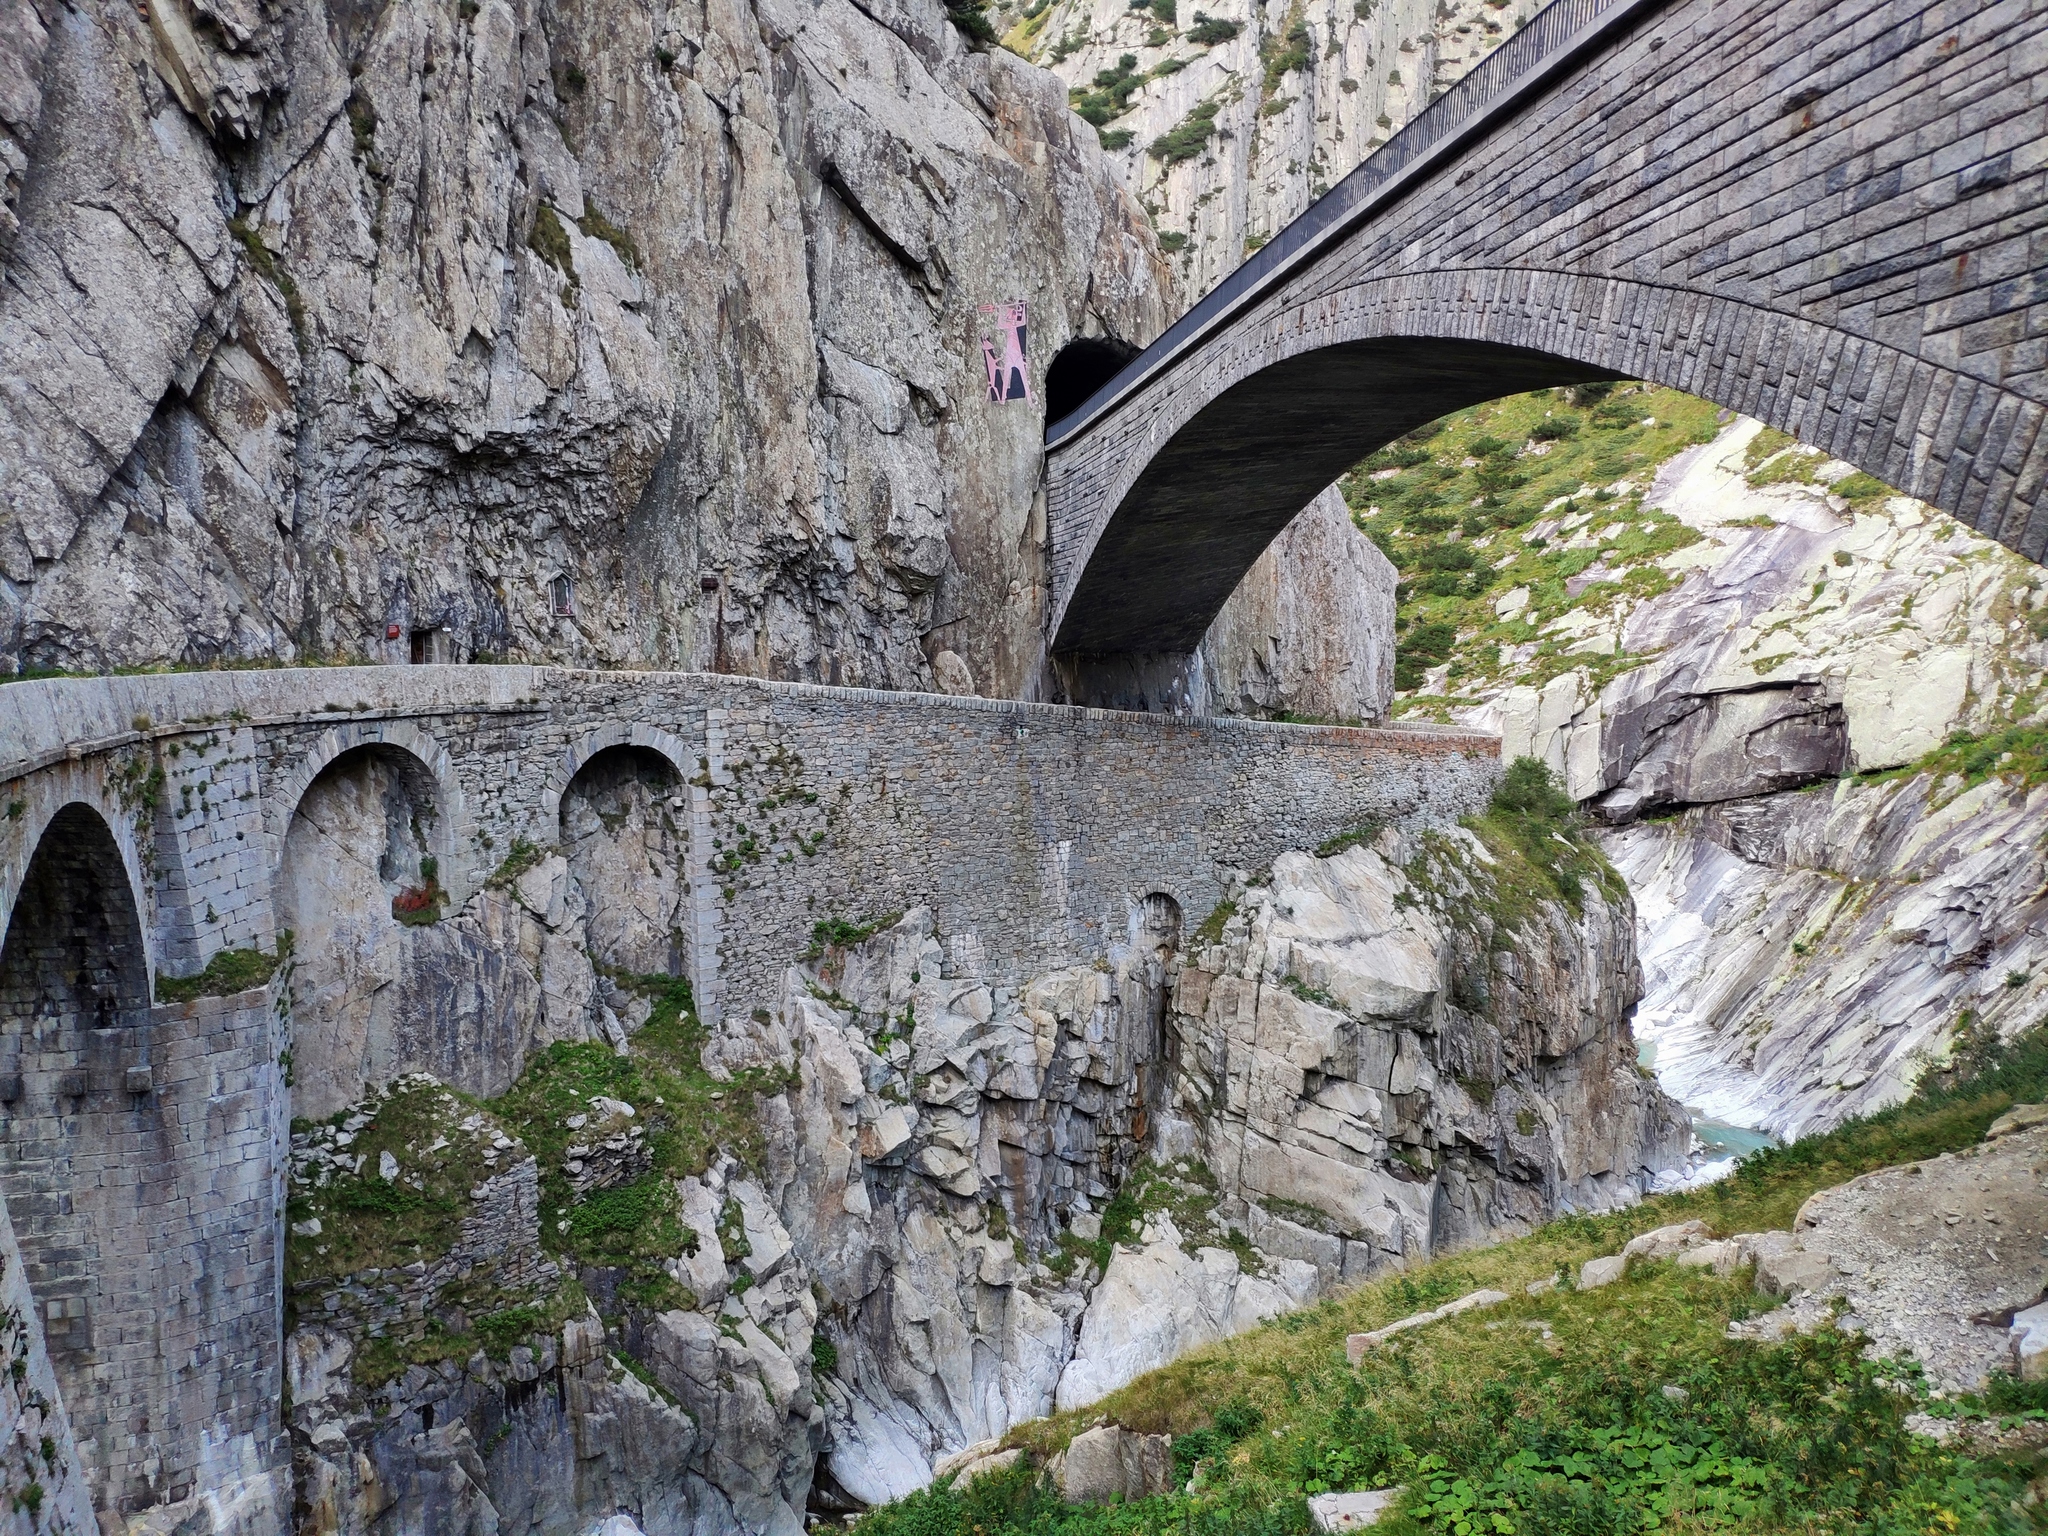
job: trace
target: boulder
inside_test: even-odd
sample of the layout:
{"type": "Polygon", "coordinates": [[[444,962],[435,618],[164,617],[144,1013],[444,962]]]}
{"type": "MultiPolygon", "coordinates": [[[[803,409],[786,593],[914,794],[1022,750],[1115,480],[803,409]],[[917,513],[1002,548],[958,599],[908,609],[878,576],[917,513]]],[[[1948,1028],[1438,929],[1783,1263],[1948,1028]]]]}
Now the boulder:
{"type": "Polygon", "coordinates": [[[1309,1516],[1316,1529],[1323,1532],[1344,1532],[1363,1529],[1376,1525],[1397,1506],[1404,1489],[1399,1486],[1385,1489],[1346,1493],[1325,1493],[1308,1499],[1309,1516]]]}
{"type": "Polygon", "coordinates": [[[1608,1285],[1622,1278],[1626,1268],[1627,1260],[1623,1255],[1617,1254],[1589,1260],[1582,1265],[1577,1282],[1577,1289],[1584,1291],[1608,1285]]]}
{"type": "Polygon", "coordinates": [[[2048,1124],[2048,1104],[2030,1104],[2014,1106],[1998,1117],[1986,1131],[1985,1140],[1992,1140],[2026,1129],[2048,1124]]]}
{"type": "Polygon", "coordinates": [[[1669,1259],[1709,1241],[1709,1229],[1704,1221],[1695,1219],[1680,1223],[1666,1225],[1641,1234],[1623,1246],[1622,1255],[1623,1259],[1638,1257],[1654,1260],[1669,1259]]]}
{"type": "Polygon", "coordinates": [[[1071,1502],[1102,1503],[1133,1500],[1170,1491],[1172,1480],[1171,1436],[1139,1434],[1112,1423],[1079,1434],[1048,1468],[1063,1497],[1071,1502]]]}
{"type": "Polygon", "coordinates": [[[2048,1380],[2048,1301],[2015,1313],[2010,1329],[2013,1374],[2023,1381],[2048,1380]]]}
{"type": "Polygon", "coordinates": [[[1679,1266],[1709,1268],[1718,1278],[1729,1278],[1741,1263],[1740,1245],[1731,1239],[1704,1243],[1678,1254],[1675,1261],[1679,1266]]]}
{"type": "Polygon", "coordinates": [[[1378,1348],[1390,1338],[1404,1332],[1468,1311],[1490,1307],[1508,1299],[1506,1293],[1487,1289],[1468,1294],[1433,1310],[1408,1316],[1370,1332],[1348,1335],[1347,1340],[1347,1358],[1350,1364],[1357,1365],[1366,1352],[1378,1348]]]}
{"type": "Polygon", "coordinates": [[[1809,1250],[1802,1246],[1792,1246],[1760,1257],[1757,1264],[1756,1287],[1770,1295],[1793,1296],[1804,1292],[1821,1293],[1833,1287],[1838,1278],[1833,1265],[1823,1253],[1809,1250]]]}

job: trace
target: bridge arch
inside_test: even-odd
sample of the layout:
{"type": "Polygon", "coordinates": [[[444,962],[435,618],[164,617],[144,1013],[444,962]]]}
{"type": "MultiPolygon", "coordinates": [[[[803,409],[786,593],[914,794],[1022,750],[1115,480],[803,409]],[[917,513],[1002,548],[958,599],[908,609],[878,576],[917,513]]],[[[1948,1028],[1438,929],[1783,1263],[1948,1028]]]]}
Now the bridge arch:
{"type": "Polygon", "coordinates": [[[269,800],[269,833],[280,875],[290,828],[308,791],[343,755],[381,748],[399,762],[411,761],[405,770],[425,789],[432,809],[432,824],[427,830],[440,882],[457,906],[473,888],[473,873],[469,866],[471,818],[449,753],[433,736],[408,721],[359,722],[337,727],[320,736],[280,779],[269,800]]]}
{"type": "Polygon", "coordinates": [[[695,763],[690,751],[680,738],[660,728],[640,723],[613,723],[579,737],[564,753],[552,772],[541,798],[541,811],[546,830],[553,831],[559,822],[563,796],[578,773],[600,752],[619,747],[639,747],[660,755],[681,777],[688,778],[695,763]]]}
{"type": "Polygon", "coordinates": [[[680,975],[686,971],[685,912],[688,883],[688,809],[682,799],[686,757],[676,738],[648,727],[610,727],[579,744],[576,769],[561,790],[548,796],[556,808],[556,832],[574,886],[587,908],[585,923],[589,953],[601,966],[636,974],[680,975]],[[596,737],[618,738],[596,746],[596,737]]]}
{"type": "Polygon", "coordinates": [[[1915,0],[1870,13],[1830,0],[1745,9],[1710,0],[1556,0],[1048,435],[1052,652],[1078,655],[1188,652],[1264,545],[1324,486],[1368,451],[1444,412],[1533,388],[1617,377],[1644,377],[1753,415],[1943,509],[2034,559],[2048,552],[2048,371],[2039,355],[2043,303],[2029,271],[2048,216],[2047,134],[2026,92],[2048,42],[2048,12],[1998,3],[1963,21],[1915,0]]]}
{"type": "Polygon", "coordinates": [[[57,1381],[98,1505],[134,1509],[155,1501],[154,1477],[179,1473],[157,1457],[157,1437],[170,1427],[170,1385],[156,1332],[161,1320],[145,1233],[145,1209],[167,1149],[151,1069],[151,984],[144,924],[129,848],[96,805],[73,798],[54,809],[38,830],[0,940],[0,1192],[13,1227],[57,1381]]]}
{"type": "Polygon", "coordinates": [[[462,908],[467,886],[459,859],[466,846],[460,796],[445,753],[429,736],[401,721],[343,727],[324,735],[281,788],[274,810],[277,829],[275,907],[279,928],[295,935],[291,987],[292,1113],[302,1118],[323,1119],[416,1064],[450,1077],[445,1041],[419,1039],[416,1001],[406,983],[420,954],[446,950],[436,925],[462,908]]]}

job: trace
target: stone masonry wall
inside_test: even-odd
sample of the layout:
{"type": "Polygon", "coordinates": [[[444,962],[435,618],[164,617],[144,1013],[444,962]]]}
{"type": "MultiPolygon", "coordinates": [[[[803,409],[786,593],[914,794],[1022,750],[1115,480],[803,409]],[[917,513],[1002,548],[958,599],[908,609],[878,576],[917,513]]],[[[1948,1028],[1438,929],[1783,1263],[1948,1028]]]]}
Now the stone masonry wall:
{"type": "MultiPolygon", "coordinates": [[[[1802,3],[1765,7],[1715,0],[1648,7],[1575,0],[1541,13],[1364,167],[1377,182],[1412,169],[1413,182],[1319,254],[1302,259],[1102,420],[1048,456],[1055,615],[1064,611],[1112,521],[1202,410],[1237,389],[1238,410],[1201,419],[1192,482],[1238,427],[1282,463],[1320,446],[1340,465],[1374,442],[1331,438],[1329,420],[1370,423],[1355,401],[1341,409],[1300,369],[1287,387],[1320,397],[1287,440],[1245,405],[1249,381],[1291,358],[1339,362],[1348,347],[1403,338],[1454,339],[1519,348],[1673,386],[1761,419],[1943,509],[2034,559],[2048,546],[2048,433],[2039,300],[2029,283],[2048,216],[2039,84],[2048,68],[2048,18],[2026,0],[1983,5],[1802,3]],[[1587,50],[1574,39],[1602,13],[1621,23],[1587,50]],[[1451,151],[1430,164],[1426,143],[1451,151]]],[[[1518,382],[1516,358],[1498,351],[1496,376],[1478,381],[1472,400],[1551,381],[1518,382]]],[[[1209,525],[1246,513],[1209,474],[1209,525]]],[[[1408,382],[1382,368],[1378,388],[1397,407],[1408,382]]],[[[1268,462],[1234,442],[1236,466],[1268,462]]]]}
{"type": "MultiPolygon", "coordinates": [[[[691,783],[690,973],[708,1015],[723,988],[771,995],[818,920],[871,918],[936,900],[942,932],[979,939],[994,974],[1013,976],[1122,929],[1125,897],[1163,889],[1197,920],[1220,900],[1217,866],[1253,867],[1287,847],[1312,846],[1367,819],[1454,818],[1487,793],[1496,746],[1482,733],[1297,726],[1224,719],[1200,720],[687,674],[582,672],[518,667],[322,668],[32,683],[8,689],[19,709],[0,721],[0,774],[61,759],[66,740],[106,755],[215,735],[222,721],[249,729],[263,833],[236,826],[274,874],[291,813],[318,766],[354,746],[386,745],[418,757],[436,776],[442,883],[459,899],[489,876],[520,838],[546,848],[559,840],[559,801],[577,767],[604,747],[632,742],[662,753],[691,783]]],[[[0,826],[0,902],[16,887],[29,819],[0,826]]]]}
{"type": "MultiPolygon", "coordinates": [[[[96,1504],[130,1512],[208,1498],[212,1528],[275,1529],[285,1453],[279,1430],[279,1276],[287,1096],[281,983],[232,997],[150,1007],[144,983],[198,971],[213,953],[276,943],[275,885],[294,810],[325,768],[364,746],[400,755],[432,804],[428,839],[453,910],[480,891],[518,845],[557,846],[565,794],[580,767],[606,748],[629,745],[659,754],[680,776],[670,807],[688,807],[683,957],[707,1018],[744,1021],[778,1004],[784,974],[822,921],[861,923],[929,904],[953,971],[1011,982],[1128,939],[1150,895],[1169,895],[1192,923],[1222,900],[1226,869],[1248,870],[1371,820],[1418,826],[1449,822],[1488,793],[1498,749],[1492,737],[1461,731],[1385,731],[1191,719],[679,674],[570,672],[514,667],[347,668],[46,681],[9,686],[0,731],[0,919],[32,936],[37,855],[51,836],[90,837],[97,905],[126,1023],[116,1030],[82,997],[60,1031],[77,1060],[54,1034],[14,1071],[32,1107],[82,1095],[106,1123],[102,1146],[62,1145],[9,1171],[8,1197],[31,1215],[25,1245],[64,1241],[34,1226],[88,1192],[123,1203],[97,1223],[99,1287],[60,1319],[89,1357],[119,1370],[79,1373],[72,1411],[96,1504]]],[[[0,970],[23,970],[12,1028],[42,1031],[30,974],[47,960],[28,939],[0,954],[0,970]]]]}

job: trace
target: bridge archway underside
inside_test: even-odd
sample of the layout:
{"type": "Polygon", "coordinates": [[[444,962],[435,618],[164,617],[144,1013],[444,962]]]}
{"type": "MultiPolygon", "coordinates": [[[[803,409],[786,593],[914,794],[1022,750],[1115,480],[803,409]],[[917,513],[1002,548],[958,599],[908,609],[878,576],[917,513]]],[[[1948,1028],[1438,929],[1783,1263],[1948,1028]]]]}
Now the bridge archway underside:
{"type": "MultiPolygon", "coordinates": [[[[1910,3],[1795,3],[1770,9],[1723,0],[1612,0],[1608,31],[1571,54],[1520,61],[1530,94],[1460,145],[1438,146],[1427,174],[1305,249],[1197,328],[1178,327],[1051,434],[1052,650],[1068,654],[1190,651],[1247,567],[1307,501],[1360,456],[1441,413],[1532,388],[1611,377],[1645,377],[1757,417],[1932,503],[2035,560],[2048,553],[2048,276],[2048,4],[2019,0],[1977,8],[1910,3]]],[[[1477,74],[1430,109],[1456,117],[1460,90],[1503,91],[1477,74]]]]}

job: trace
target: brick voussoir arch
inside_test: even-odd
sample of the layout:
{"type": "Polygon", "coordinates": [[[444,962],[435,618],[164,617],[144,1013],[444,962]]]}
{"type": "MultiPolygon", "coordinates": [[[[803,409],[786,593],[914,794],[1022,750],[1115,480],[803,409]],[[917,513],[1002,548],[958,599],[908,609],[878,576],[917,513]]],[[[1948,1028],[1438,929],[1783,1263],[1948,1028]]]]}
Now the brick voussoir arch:
{"type": "Polygon", "coordinates": [[[149,986],[154,987],[156,964],[145,896],[149,888],[133,818],[120,809],[117,796],[105,779],[104,760],[60,764],[8,785],[8,799],[23,804],[23,812],[5,824],[13,846],[0,855],[0,945],[4,943],[26,875],[54,820],[69,807],[82,807],[104,824],[120,857],[129,903],[136,917],[149,986]]]}
{"type": "Polygon", "coordinates": [[[570,745],[558,762],[541,797],[541,822],[550,842],[559,826],[561,801],[577,773],[597,754],[618,747],[639,747],[653,751],[670,763],[680,778],[689,778],[694,754],[680,738],[660,728],[640,723],[613,723],[583,735],[570,745]]]}
{"type": "Polygon", "coordinates": [[[344,754],[360,748],[382,746],[414,758],[434,781],[437,817],[430,836],[440,868],[439,881],[457,907],[467,899],[474,886],[468,853],[472,840],[472,819],[449,753],[432,735],[406,720],[388,720],[344,724],[325,732],[279,780],[269,803],[268,830],[273,876],[281,870],[287,833],[303,798],[320,774],[344,754]]]}
{"type": "Polygon", "coordinates": [[[1244,569],[1315,493],[1366,451],[1446,410],[1551,384],[1640,376],[1765,420],[1930,503],[2033,560],[2048,556],[2048,299],[2037,277],[2048,228],[2048,133],[2037,82],[2048,75],[2048,9],[2031,0],[1556,0],[1201,301],[1080,408],[1048,428],[1051,650],[1069,654],[1190,651],[1244,569]]]}
{"type": "MultiPolygon", "coordinates": [[[[2048,406],[2014,397],[1989,382],[1811,319],[1669,284],[1561,270],[1496,267],[1402,274],[1306,295],[1277,295],[1246,318],[1241,331],[1153,395],[1143,419],[1107,424],[1100,452],[1053,461],[1050,478],[1064,515],[1055,522],[1054,585],[1066,595],[1051,617],[1055,636],[1066,630],[1069,605],[1092,599],[1085,573],[1118,517],[1168,444],[1236,388],[1273,369],[1335,349],[1377,342],[1465,342],[1579,366],[1580,377],[1639,377],[1711,399],[1811,443],[2037,557],[2048,544],[2048,505],[2038,495],[2048,471],[2048,406]]],[[[1337,471],[1378,443],[1347,442],[1339,432],[1323,448],[1337,471]]],[[[1275,441],[1272,449],[1296,455],[1302,445],[1275,441]]]]}

